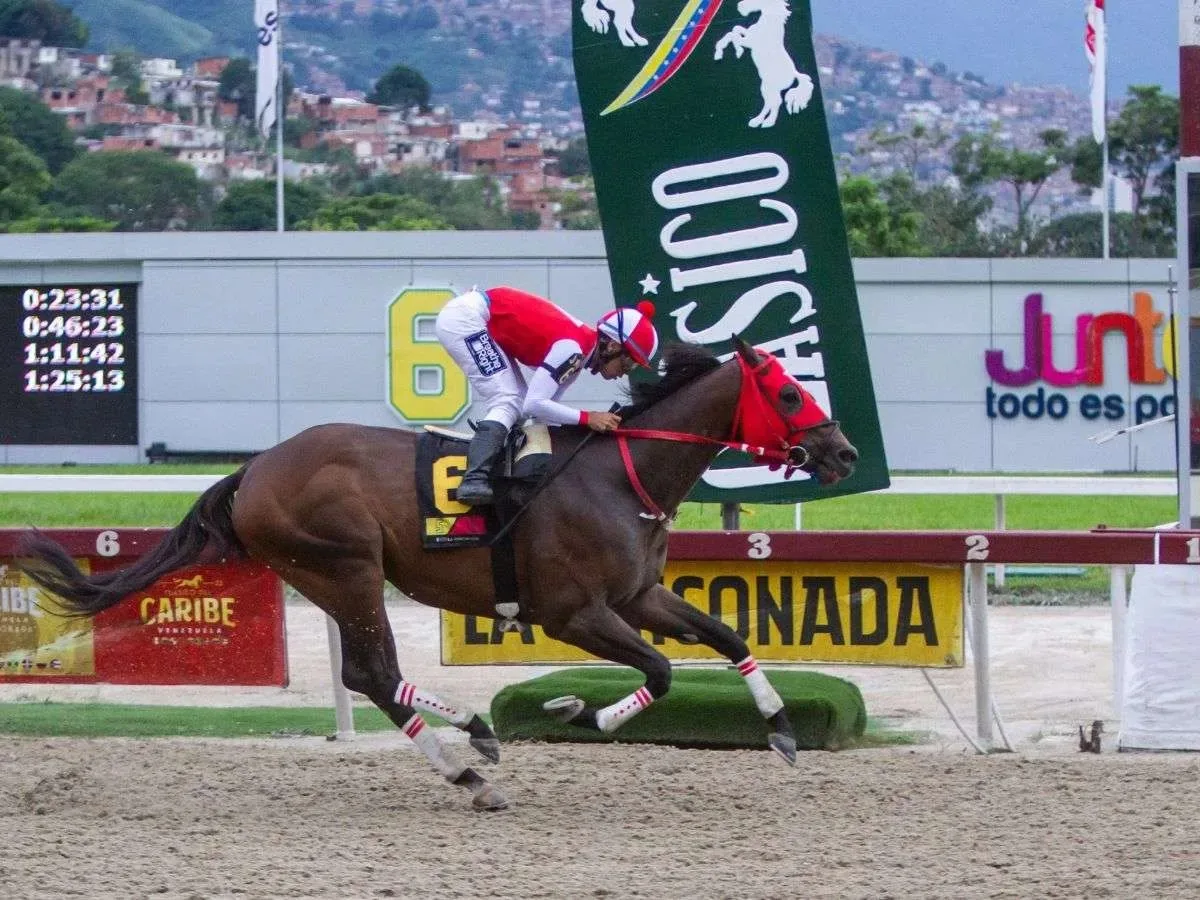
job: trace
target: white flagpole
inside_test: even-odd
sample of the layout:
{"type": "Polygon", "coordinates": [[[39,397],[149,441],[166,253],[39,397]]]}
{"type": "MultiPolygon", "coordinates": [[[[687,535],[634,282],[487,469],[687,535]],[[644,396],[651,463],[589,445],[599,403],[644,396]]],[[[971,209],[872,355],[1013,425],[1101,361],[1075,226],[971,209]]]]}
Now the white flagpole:
{"type": "MultiPolygon", "coordinates": [[[[280,20],[276,34],[278,61],[278,72],[276,94],[277,99],[276,112],[276,194],[277,216],[277,232],[281,233],[285,231],[284,188],[284,174],[283,170],[284,152],[284,127],[286,119],[286,100],[284,96],[282,25],[280,12],[280,20]]],[[[1104,150],[1107,152],[1107,142],[1104,150]]]]}
{"type": "Polygon", "coordinates": [[[284,117],[280,112],[282,97],[282,77],[281,26],[277,0],[255,0],[255,22],[258,46],[255,109],[256,126],[263,138],[268,139],[272,123],[277,127],[276,152],[276,184],[277,230],[282,232],[284,228],[283,187],[283,137],[284,117]]]}
{"type": "Polygon", "coordinates": [[[1102,147],[1102,259],[1110,259],[1110,188],[1107,123],[1107,19],[1106,0],[1088,0],[1086,10],[1085,50],[1091,67],[1090,92],[1093,137],[1102,147]]]}
{"type": "Polygon", "coordinates": [[[1109,142],[1106,123],[1107,111],[1106,105],[1107,97],[1107,75],[1104,94],[1105,98],[1105,121],[1104,138],[1102,146],[1102,194],[1103,198],[1102,211],[1102,258],[1106,260],[1110,259],[1110,222],[1111,188],[1109,168],[1109,142]]]}

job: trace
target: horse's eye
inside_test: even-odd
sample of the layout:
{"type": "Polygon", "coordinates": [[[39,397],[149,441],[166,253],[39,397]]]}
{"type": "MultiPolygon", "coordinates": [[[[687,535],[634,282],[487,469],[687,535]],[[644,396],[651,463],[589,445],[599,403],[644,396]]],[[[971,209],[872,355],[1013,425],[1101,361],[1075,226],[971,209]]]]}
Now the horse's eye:
{"type": "Polygon", "coordinates": [[[794,411],[799,411],[803,406],[803,399],[799,391],[795,385],[787,384],[780,389],[779,395],[781,402],[794,411]]]}

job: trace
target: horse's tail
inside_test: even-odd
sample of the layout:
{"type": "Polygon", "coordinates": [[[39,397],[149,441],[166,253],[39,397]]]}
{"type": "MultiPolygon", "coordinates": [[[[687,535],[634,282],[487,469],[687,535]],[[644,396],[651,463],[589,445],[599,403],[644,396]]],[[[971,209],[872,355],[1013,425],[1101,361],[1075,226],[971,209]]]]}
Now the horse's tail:
{"type": "Polygon", "coordinates": [[[17,567],[43,589],[58,596],[69,612],[75,615],[92,616],[115,605],[127,595],[145,588],[165,574],[201,560],[244,556],[244,550],[234,530],[232,520],[232,498],[244,475],[244,468],[212,485],[202,494],[181,522],[150,552],[126,568],[87,575],[82,572],[69,554],[62,546],[35,529],[24,536],[19,549],[17,567]]]}

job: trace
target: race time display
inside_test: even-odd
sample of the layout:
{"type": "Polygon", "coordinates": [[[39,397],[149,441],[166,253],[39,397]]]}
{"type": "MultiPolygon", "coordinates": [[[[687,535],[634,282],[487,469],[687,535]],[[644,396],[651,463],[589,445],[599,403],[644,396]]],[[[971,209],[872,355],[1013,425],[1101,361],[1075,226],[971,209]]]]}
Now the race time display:
{"type": "Polygon", "coordinates": [[[130,445],[138,443],[136,337],[137,283],[0,286],[0,445],[130,445]]]}

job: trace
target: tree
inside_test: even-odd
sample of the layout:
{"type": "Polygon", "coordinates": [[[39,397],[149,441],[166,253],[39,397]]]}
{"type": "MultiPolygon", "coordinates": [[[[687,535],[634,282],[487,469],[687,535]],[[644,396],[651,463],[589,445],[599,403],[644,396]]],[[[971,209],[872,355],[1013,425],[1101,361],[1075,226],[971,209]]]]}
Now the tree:
{"type": "Polygon", "coordinates": [[[1039,135],[1043,149],[1035,150],[1003,147],[996,140],[993,132],[981,136],[963,135],[952,149],[952,170],[967,189],[976,189],[991,183],[1003,183],[1012,187],[1016,210],[1015,228],[1011,250],[1018,253],[1023,252],[1029,236],[1029,211],[1048,179],[1067,162],[1066,132],[1060,129],[1046,129],[1039,135]]]}
{"type": "Polygon", "coordinates": [[[50,197],[63,211],[114,221],[120,231],[158,231],[195,226],[207,222],[211,204],[211,187],[199,179],[192,168],[156,151],[92,152],[71,163],[54,180],[50,197]]]}
{"type": "MultiPolygon", "coordinates": [[[[218,229],[240,231],[268,231],[277,228],[276,203],[276,186],[273,180],[234,182],[214,211],[213,223],[218,229]]],[[[285,228],[294,230],[301,221],[310,219],[327,200],[326,193],[314,185],[284,180],[284,206],[285,228]]]]}
{"type": "Polygon", "coordinates": [[[223,101],[236,102],[239,118],[253,121],[255,113],[256,75],[249,58],[240,57],[231,60],[222,71],[219,78],[218,95],[223,101]]]}
{"type": "Polygon", "coordinates": [[[79,150],[63,117],[55,113],[34,97],[9,87],[0,87],[0,117],[7,126],[6,131],[19,140],[42,159],[51,175],[55,175],[78,154],[79,150]]]}
{"type": "Polygon", "coordinates": [[[369,103],[400,108],[405,110],[417,107],[423,110],[428,110],[431,91],[429,83],[420,72],[403,65],[395,65],[377,80],[372,91],[366,99],[369,103]]]}
{"type": "Polygon", "coordinates": [[[378,176],[360,186],[356,193],[364,195],[380,192],[414,197],[425,202],[456,230],[505,229],[513,227],[513,221],[505,208],[499,185],[494,179],[485,177],[456,180],[452,181],[436,171],[422,167],[413,167],[395,175],[378,176]]]}
{"type": "Polygon", "coordinates": [[[141,59],[135,51],[129,48],[122,48],[114,52],[111,67],[111,73],[114,83],[125,91],[126,99],[129,103],[144,105],[149,104],[149,96],[143,85],[141,66],[141,59]]]}
{"type": "Polygon", "coordinates": [[[908,133],[891,133],[878,128],[873,131],[865,142],[860,154],[869,153],[877,149],[886,151],[899,158],[903,171],[915,182],[919,181],[923,164],[938,156],[938,152],[949,141],[949,135],[936,128],[931,130],[925,124],[916,123],[908,133]]]}
{"type": "MultiPolygon", "coordinates": [[[[1063,216],[1045,223],[1031,237],[1027,252],[1029,256],[1096,258],[1102,257],[1102,229],[1100,212],[1085,212],[1063,216]]],[[[1127,213],[1114,213],[1110,219],[1111,254],[1115,257],[1128,257],[1132,255],[1135,239],[1133,216],[1127,213]]]]}
{"type": "Polygon", "coordinates": [[[108,232],[114,230],[117,223],[85,216],[77,217],[59,217],[47,214],[36,214],[32,216],[7,223],[0,223],[0,231],[7,233],[67,233],[108,232]]]}
{"type": "Polygon", "coordinates": [[[3,136],[0,140],[0,222],[9,222],[31,216],[39,205],[42,196],[52,183],[43,161],[27,147],[13,137],[3,136]]]}
{"type": "Polygon", "coordinates": [[[599,230],[601,223],[594,188],[589,179],[587,190],[561,190],[552,194],[552,200],[558,204],[557,219],[561,227],[568,230],[599,230]]]}
{"type": "Polygon", "coordinates": [[[450,230],[451,226],[429,205],[413,197],[384,194],[373,194],[368,196],[336,198],[327,202],[309,219],[298,224],[300,229],[318,231],[359,231],[450,230]]]}
{"type": "Polygon", "coordinates": [[[559,174],[564,177],[590,176],[591,170],[586,138],[580,137],[572,140],[557,155],[559,174]]]}
{"type": "Polygon", "coordinates": [[[49,0],[0,0],[0,35],[5,37],[39,41],[45,46],[80,48],[86,44],[89,36],[86,24],[75,16],[72,10],[49,0]]]}
{"type": "MultiPolygon", "coordinates": [[[[1146,220],[1147,216],[1169,210],[1173,219],[1174,201],[1174,161],[1178,150],[1180,109],[1178,98],[1163,94],[1159,86],[1130,86],[1129,99],[1116,119],[1109,123],[1109,155],[1113,171],[1129,182],[1133,196],[1133,218],[1137,253],[1143,253],[1150,249],[1154,228],[1146,220]],[[1171,198],[1154,206],[1148,203],[1151,197],[1162,193],[1166,169],[1170,169],[1171,198]]],[[[1173,233],[1174,221],[1161,222],[1155,224],[1173,233]]]]}
{"type": "Polygon", "coordinates": [[[984,194],[948,184],[938,184],[922,190],[906,173],[895,173],[879,183],[880,192],[893,216],[914,212],[917,217],[917,243],[920,255],[954,257],[974,257],[992,255],[992,244],[979,225],[992,207],[992,199],[984,194]]]}
{"type": "Polygon", "coordinates": [[[918,236],[920,216],[916,211],[890,206],[881,194],[877,184],[865,175],[845,179],[839,187],[851,255],[855,257],[893,257],[926,255],[918,236]]]}

